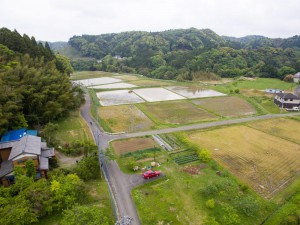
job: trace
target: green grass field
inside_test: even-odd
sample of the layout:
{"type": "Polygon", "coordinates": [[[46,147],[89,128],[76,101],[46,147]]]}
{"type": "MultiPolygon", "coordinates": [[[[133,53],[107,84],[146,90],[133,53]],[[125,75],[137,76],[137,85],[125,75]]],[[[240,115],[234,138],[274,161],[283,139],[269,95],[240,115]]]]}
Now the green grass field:
{"type": "Polygon", "coordinates": [[[226,93],[229,93],[230,90],[234,90],[236,88],[241,89],[239,90],[246,89],[262,90],[269,89],[280,89],[285,90],[292,91],[293,89],[296,85],[292,83],[288,83],[280,80],[279,79],[265,78],[256,78],[258,79],[250,80],[237,80],[227,84],[212,86],[213,89],[226,93]]]}

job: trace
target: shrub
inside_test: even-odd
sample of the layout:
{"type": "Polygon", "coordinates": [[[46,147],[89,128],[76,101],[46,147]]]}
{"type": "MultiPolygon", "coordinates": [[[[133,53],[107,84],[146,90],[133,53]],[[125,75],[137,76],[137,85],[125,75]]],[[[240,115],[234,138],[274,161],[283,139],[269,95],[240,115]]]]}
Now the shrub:
{"type": "Polygon", "coordinates": [[[258,204],[256,199],[253,197],[249,195],[248,195],[241,198],[236,199],[235,204],[234,204],[238,210],[242,211],[245,215],[249,216],[253,216],[259,209],[259,204],[258,204]]]}
{"type": "Polygon", "coordinates": [[[203,149],[199,151],[198,150],[198,155],[201,161],[202,160],[204,162],[209,162],[211,159],[211,155],[209,151],[204,149],[203,149]]]}
{"type": "Polygon", "coordinates": [[[214,199],[210,199],[206,201],[206,207],[212,209],[214,208],[215,204],[215,200],[214,199]]]}
{"type": "Polygon", "coordinates": [[[83,180],[85,181],[93,179],[95,179],[100,176],[100,170],[99,163],[97,155],[93,156],[89,156],[84,158],[78,163],[76,168],[75,169],[76,174],[83,180]]]}

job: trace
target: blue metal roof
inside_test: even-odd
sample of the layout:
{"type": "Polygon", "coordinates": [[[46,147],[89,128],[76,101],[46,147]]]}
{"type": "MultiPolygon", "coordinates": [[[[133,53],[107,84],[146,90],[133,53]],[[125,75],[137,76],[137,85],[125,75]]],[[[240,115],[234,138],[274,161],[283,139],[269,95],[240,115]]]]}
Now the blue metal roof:
{"type": "Polygon", "coordinates": [[[0,142],[6,142],[11,141],[18,140],[27,134],[34,136],[37,136],[37,131],[35,130],[27,130],[27,128],[23,128],[21,129],[9,131],[2,135],[0,142]]]}

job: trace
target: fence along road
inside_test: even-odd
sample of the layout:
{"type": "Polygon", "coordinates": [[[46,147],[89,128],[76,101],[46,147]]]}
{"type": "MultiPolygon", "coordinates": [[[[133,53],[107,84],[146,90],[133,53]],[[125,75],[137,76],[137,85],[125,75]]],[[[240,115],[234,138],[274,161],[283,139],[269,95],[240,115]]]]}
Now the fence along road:
{"type": "MultiPolygon", "coordinates": [[[[280,114],[270,114],[252,117],[242,118],[220,121],[190,125],[172,128],[132,133],[116,134],[109,134],[104,131],[92,117],[90,114],[90,109],[91,101],[89,95],[85,95],[86,102],[81,108],[80,112],[82,117],[84,118],[93,134],[95,143],[98,145],[99,157],[99,161],[105,177],[107,181],[111,196],[117,220],[121,220],[128,216],[133,219],[133,220],[127,224],[136,225],[141,225],[136,208],[131,196],[131,189],[144,182],[135,175],[127,175],[122,173],[115,161],[107,161],[103,153],[108,146],[110,141],[119,139],[137,137],[148,135],[160,134],[200,129],[219,126],[242,123],[259,120],[283,117],[300,116],[300,112],[296,113],[280,114]]],[[[141,178],[143,176],[137,175],[141,178]]]]}

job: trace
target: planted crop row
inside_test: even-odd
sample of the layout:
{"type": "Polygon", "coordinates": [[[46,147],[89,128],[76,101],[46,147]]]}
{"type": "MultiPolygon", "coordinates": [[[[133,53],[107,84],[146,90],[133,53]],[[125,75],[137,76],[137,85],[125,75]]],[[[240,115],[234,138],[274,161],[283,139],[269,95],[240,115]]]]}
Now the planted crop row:
{"type": "Polygon", "coordinates": [[[197,155],[198,154],[193,153],[195,154],[185,155],[177,157],[174,158],[174,162],[178,164],[179,165],[180,165],[196,161],[200,160],[199,159],[197,155]]]}

